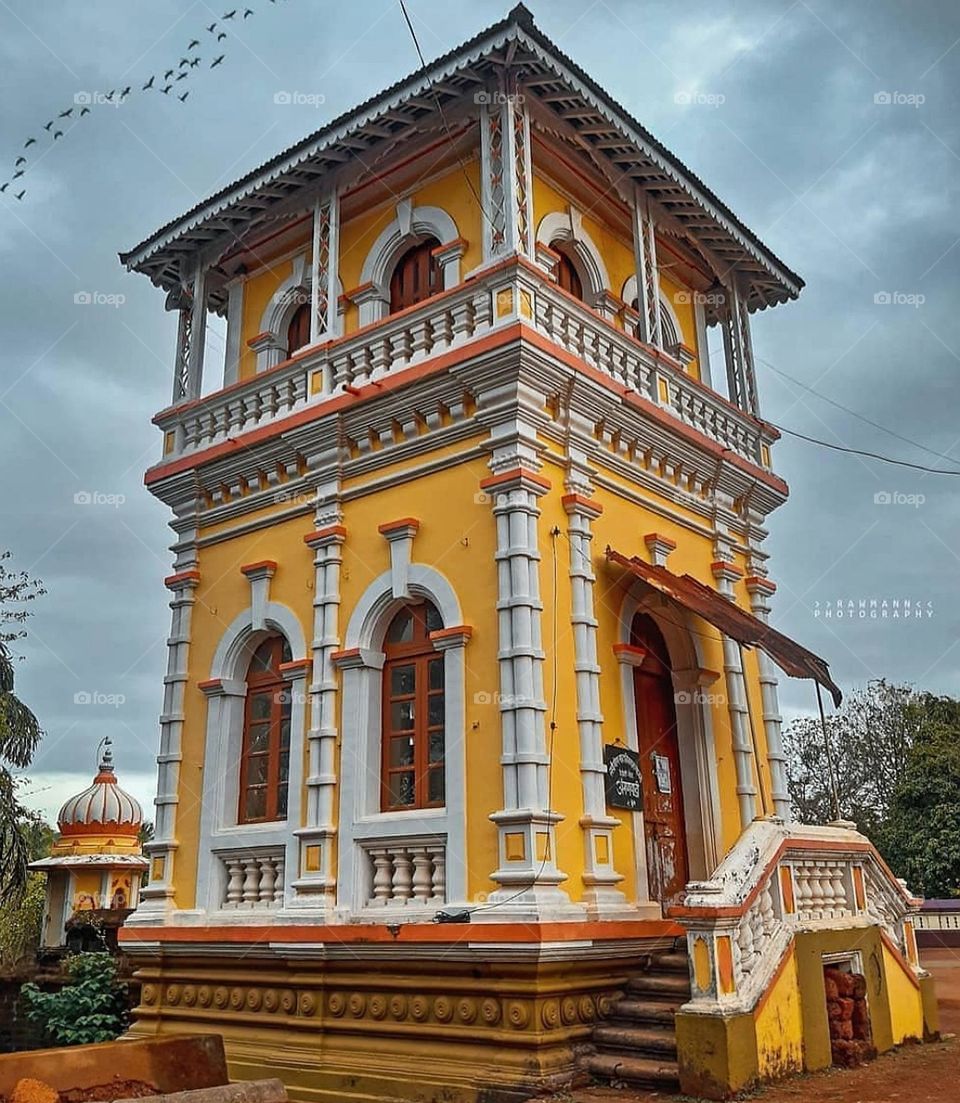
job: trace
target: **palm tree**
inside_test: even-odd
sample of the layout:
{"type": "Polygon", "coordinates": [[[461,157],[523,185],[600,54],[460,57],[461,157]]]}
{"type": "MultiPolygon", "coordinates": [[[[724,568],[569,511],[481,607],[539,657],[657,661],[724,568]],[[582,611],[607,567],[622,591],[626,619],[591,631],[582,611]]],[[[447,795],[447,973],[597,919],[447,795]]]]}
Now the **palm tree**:
{"type": "Polygon", "coordinates": [[[29,815],[16,798],[16,788],[11,768],[22,769],[29,765],[39,743],[42,733],[36,717],[14,694],[14,669],[12,657],[6,644],[0,639],[0,899],[7,899],[21,890],[26,882],[28,855],[28,840],[22,824],[29,815]]]}

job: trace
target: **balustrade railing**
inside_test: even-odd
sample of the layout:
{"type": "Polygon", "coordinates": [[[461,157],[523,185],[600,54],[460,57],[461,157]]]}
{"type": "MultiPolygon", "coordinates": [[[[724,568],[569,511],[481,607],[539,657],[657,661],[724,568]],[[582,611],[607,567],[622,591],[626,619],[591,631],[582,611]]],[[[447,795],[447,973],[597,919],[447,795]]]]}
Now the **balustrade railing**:
{"type": "Polygon", "coordinates": [[[803,930],[878,926],[917,975],[924,975],[917,958],[914,928],[920,904],[890,872],[867,838],[846,827],[812,827],[767,820],[753,822],[708,881],[689,883],[682,903],[669,911],[686,929],[691,969],[691,1010],[708,1013],[751,1009],[772,980],[795,934],[803,930]]]}
{"type": "Polygon", "coordinates": [[[220,905],[226,909],[273,909],[282,907],[284,899],[284,847],[264,847],[260,848],[218,852],[218,857],[224,867],[225,875],[223,897],[220,905]]]}
{"type": "Polygon", "coordinates": [[[368,864],[367,870],[369,889],[364,905],[371,908],[392,907],[435,907],[446,903],[445,844],[437,839],[423,840],[381,840],[361,844],[368,864]]]}

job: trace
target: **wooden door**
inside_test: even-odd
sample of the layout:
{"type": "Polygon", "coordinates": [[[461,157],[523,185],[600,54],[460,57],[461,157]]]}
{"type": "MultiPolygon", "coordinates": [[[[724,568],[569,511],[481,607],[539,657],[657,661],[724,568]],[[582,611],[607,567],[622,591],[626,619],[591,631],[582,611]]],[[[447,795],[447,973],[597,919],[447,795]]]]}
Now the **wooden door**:
{"type": "Polygon", "coordinates": [[[650,897],[665,902],[682,891],[688,879],[688,866],[675,701],[668,653],[662,636],[653,620],[645,614],[637,614],[632,625],[631,642],[648,653],[634,673],[639,755],[643,787],[644,825],[650,897]]]}

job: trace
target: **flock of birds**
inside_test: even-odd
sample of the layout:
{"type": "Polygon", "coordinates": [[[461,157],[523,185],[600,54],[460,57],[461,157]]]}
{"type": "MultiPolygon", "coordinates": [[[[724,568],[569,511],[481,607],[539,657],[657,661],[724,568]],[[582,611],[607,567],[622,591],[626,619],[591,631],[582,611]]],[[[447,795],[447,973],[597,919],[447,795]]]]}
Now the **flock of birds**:
{"type": "MultiPolygon", "coordinates": [[[[172,94],[184,104],[191,93],[189,89],[177,93],[177,86],[199,68],[204,60],[199,51],[202,45],[201,38],[193,37],[176,66],[151,75],[139,89],[141,93],[155,91],[168,96],[172,94]]],[[[223,13],[222,17],[205,28],[211,49],[216,55],[209,60],[208,69],[216,69],[225,61],[226,53],[215,53],[228,37],[228,32],[224,27],[232,21],[245,21],[256,13],[252,7],[238,8],[223,13]]],[[[93,97],[78,94],[73,105],[49,120],[42,128],[51,143],[59,140],[82,118],[91,113],[90,101],[93,97]]],[[[14,170],[10,178],[0,185],[0,195],[13,188],[9,194],[21,202],[28,191],[17,184],[29,168],[27,151],[40,144],[37,136],[29,136],[23,144],[22,149],[13,166],[14,170]]],[[[105,104],[116,106],[123,103],[135,90],[131,84],[119,89],[113,89],[98,98],[105,104]]],[[[279,0],[268,0],[273,5],[279,0]]]]}

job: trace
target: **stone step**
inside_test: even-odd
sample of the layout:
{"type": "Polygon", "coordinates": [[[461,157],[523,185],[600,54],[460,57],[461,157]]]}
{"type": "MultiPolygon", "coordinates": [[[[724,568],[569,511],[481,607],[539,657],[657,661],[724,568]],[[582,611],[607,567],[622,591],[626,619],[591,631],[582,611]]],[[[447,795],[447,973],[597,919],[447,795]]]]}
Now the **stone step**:
{"type": "Polygon", "coordinates": [[[679,1086],[677,1063],[667,1060],[655,1060],[644,1058],[602,1054],[598,1054],[587,1058],[587,1069],[597,1078],[665,1089],[676,1090],[679,1086]]]}
{"type": "Polygon", "coordinates": [[[676,1039],[672,1029],[659,1029],[649,1026],[644,1028],[633,1025],[624,1026],[605,1023],[595,1027],[592,1033],[592,1040],[597,1047],[603,1051],[613,1050],[627,1051],[634,1055],[657,1059],[664,1054],[675,1061],[676,1055],[676,1039]]]}
{"type": "Polygon", "coordinates": [[[661,974],[654,973],[641,974],[630,979],[626,986],[627,994],[642,999],[668,998],[682,1003],[690,999],[690,986],[689,975],[670,972],[661,974]]]}
{"type": "Polygon", "coordinates": [[[625,997],[611,1003],[608,1021],[621,1021],[658,1024],[672,1030],[674,1026],[674,1016],[681,1005],[680,1001],[673,1003],[662,1001],[641,1000],[625,997]]]}
{"type": "Polygon", "coordinates": [[[680,973],[689,977],[689,957],[685,951],[673,951],[655,955],[650,969],[651,973],[665,972],[680,973]]]}

